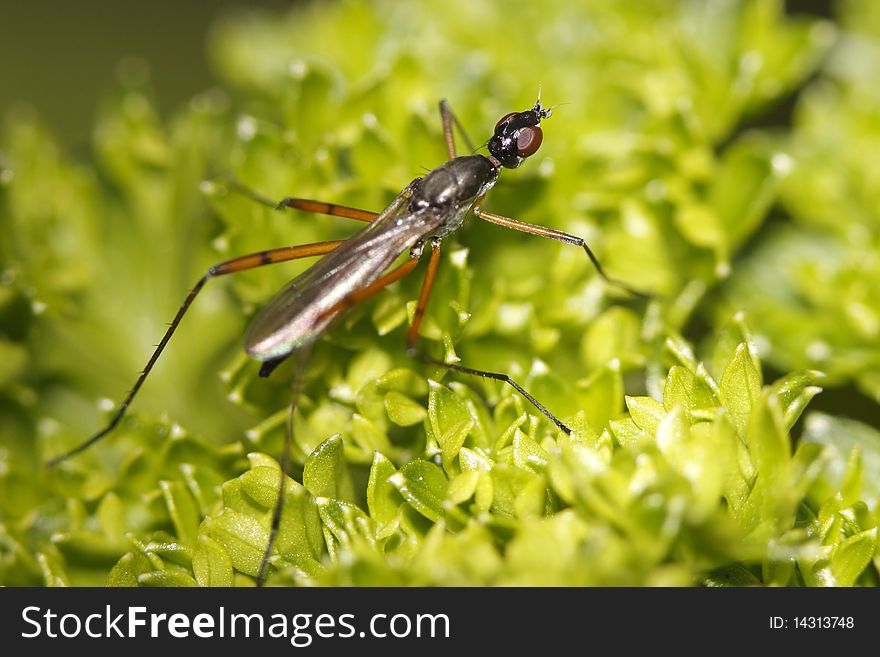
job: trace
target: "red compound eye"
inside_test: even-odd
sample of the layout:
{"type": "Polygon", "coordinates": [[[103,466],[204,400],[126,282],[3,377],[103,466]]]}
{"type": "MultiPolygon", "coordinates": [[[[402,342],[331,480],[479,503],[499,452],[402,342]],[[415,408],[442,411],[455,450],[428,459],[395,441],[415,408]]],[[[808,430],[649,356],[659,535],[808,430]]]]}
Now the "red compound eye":
{"type": "Polygon", "coordinates": [[[496,131],[506,122],[512,117],[518,114],[515,112],[511,112],[502,117],[496,124],[495,129],[496,131]]]}
{"type": "Polygon", "coordinates": [[[520,131],[517,138],[517,155],[524,158],[533,155],[539,148],[542,142],[543,135],[540,127],[534,126],[529,126],[520,131]]]}

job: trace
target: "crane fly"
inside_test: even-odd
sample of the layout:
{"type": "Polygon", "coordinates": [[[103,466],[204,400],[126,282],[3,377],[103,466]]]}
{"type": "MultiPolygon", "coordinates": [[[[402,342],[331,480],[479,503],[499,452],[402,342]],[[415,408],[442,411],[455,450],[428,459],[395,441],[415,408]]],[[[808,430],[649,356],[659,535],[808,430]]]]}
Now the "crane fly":
{"type": "MultiPolygon", "coordinates": [[[[307,257],[324,256],[288,284],[255,316],[244,336],[244,348],[250,357],[262,363],[259,376],[267,376],[283,361],[298,352],[296,380],[301,380],[308,349],[341,314],[413,271],[426,248],[430,246],[429,262],[406,339],[407,354],[422,362],[458,372],[497,380],[511,386],[562,431],[569,435],[572,430],[508,375],[472,368],[435,358],[418,349],[419,331],[439,267],[442,240],[459,228],[468,214],[497,225],[581,247],[603,280],[641,298],[649,296],[607,275],[587,243],[578,236],[484,211],[478,205],[497,181],[502,168],[515,169],[537,152],[543,140],[541,121],[551,116],[551,109],[543,107],[539,98],[531,109],[506,114],[497,123],[487,145],[489,154],[456,155],[453,126],[461,127],[445,100],[439,103],[448,160],[422,177],[412,180],[381,213],[302,198],[287,198],[275,205],[240,185],[232,186],[259,201],[281,209],[288,208],[364,221],[369,225],[348,239],[276,248],[239,257],[214,265],[192,288],[135,383],[106,426],[76,447],[51,459],[48,464],[53,467],[88,448],[112,431],[120,422],[187,311],[208,280],[220,276],[307,257]],[[390,270],[397,259],[408,251],[410,257],[402,264],[390,270]]],[[[282,457],[278,499],[274,509],[269,539],[256,581],[263,584],[281,517],[284,483],[289,460],[291,433],[288,428],[282,457]]],[[[296,406],[299,388],[295,381],[292,408],[296,406]]]]}

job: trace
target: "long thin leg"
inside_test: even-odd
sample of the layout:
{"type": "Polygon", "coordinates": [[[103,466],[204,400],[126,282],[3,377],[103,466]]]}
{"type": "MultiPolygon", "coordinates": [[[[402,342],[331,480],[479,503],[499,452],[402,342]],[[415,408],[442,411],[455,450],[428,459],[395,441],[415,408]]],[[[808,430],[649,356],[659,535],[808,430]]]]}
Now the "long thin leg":
{"type": "Polygon", "coordinates": [[[442,99],[439,104],[443,127],[444,137],[450,161],[456,157],[456,151],[453,130],[453,126],[457,127],[469,151],[473,153],[475,150],[472,143],[463,127],[453,112],[445,99],[442,99]]]}
{"type": "Polygon", "coordinates": [[[155,349],[147,364],[107,425],[102,429],[74,448],[55,457],[46,463],[49,467],[53,467],[88,448],[113,430],[122,419],[131,403],[168,343],[191,304],[208,280],[220,276],[271,264],[302,258],[326,254],[338,247],[343,241],[336,240],[310,244],[278,248],[247,255],[230,260],[211,267],[190,291],[160,342],[155,349]]]}
{"type": "Polygon", "coordinates": [[[290,452],[293,439],[294,424],[293,419],[295,410],[297,407],[304,383],[306,367],[310,355],[311,347],[306,346],[298,350],[292,388],[290,410],[285,435],[284,445],[279,464],[280,468],[278,490],[278,495],[273,512],[270,528],[270,534],[256,579],[256,585],[261,588],[265,581],[271,554],[278,534],[284,503],[284,493],[287,474],[290,463],[290,452]]]}
{"type": "Polygon", "coordinates": [[[233,179],[226,179],[226,184],[235,191],[269,208],[281,210],[288,207],[306,211],[353,219],[365,222],[371,222],[380,213],[325,202],[295,197],[284,198],[281,202],[276,202],[256,192],[245,185],[233,179]]]}
{"type": "Polygon", "coordinates": [[[380,214],[375,212],[324,202],[301,198],[287,197],[277,204],[277,209],[282,209],[288,207],[306,211],[348,218],[366,222],[371,222],[380,214]]]}
{"type": "Polygon", "coordinates": [[[600,276],[608,283],[624,290],[634,296],[647,299],[652,298],[651,294],[643,292],[632,287],[626,283],[615,278],[609,277],[605,272],[597,258],[585,241],[580,237],[550,228],[523,222],[492,213],[486,212],[476,206],[473,210],[474,215],[485,221],[519,231],[573,245],[583,248],[600,276]]]}
{"type": "Polygon", "coordinates": [[[420,326],[424,316],[436,276],[440,260],[440,246],[439,242],[433,242],[431,254],[425,276],[419,296],[414,314],[412,323],[407,334],[407,349],[411,354],[416,353],[416,344],[418,340],[420,326]]]}
{"type": "Polygon", "coordinates": [[[439,264],[440,246],[438,242],[434,242],[428,268],[419,297],[413,321],[407,336],[407,354],[424,363],[442,367],[453,371],[492,379],[508,384],[532,404],[561,430],[569,436],[572,431],[543,405],[519,384],[508,375],[500,373],[475,369],[455,364],[447,363],[442,360],[434,358],[418,349],[419,328],[427,306],[439,264]]]}
{"type": "Polygon", "coordinates": [[[386,208],[380,213],[303,198],[287,198],[276,204],[271,204],[277,209],[282,209],[286,207],[348,218],[366,222],[370,222],[381,216],[393,215],[409,202],[421,179],[416,179],[404,188],[386,208]]]}
{"type": "MultiPolygon", "coordinates": [[[[284,484],[290,458],[290,446],[292,442],[293,424],[293,416],[301,391],[306,362],[308,358],[308,348],[300,350],[297,354],[289,423],[285,435],[285,442],[282,455],[278,497],[273,513],[269,539],[256,580],[257,586],[263,586],[271,554],[279,529],[283,505],[284,484]]],[[[374,295],[389,285],[410,273],[418,263],[418,252],[414,252],[409,260],[366,287],[347,296],[325,314],[335,315],[360,302],[374,295]]]]}

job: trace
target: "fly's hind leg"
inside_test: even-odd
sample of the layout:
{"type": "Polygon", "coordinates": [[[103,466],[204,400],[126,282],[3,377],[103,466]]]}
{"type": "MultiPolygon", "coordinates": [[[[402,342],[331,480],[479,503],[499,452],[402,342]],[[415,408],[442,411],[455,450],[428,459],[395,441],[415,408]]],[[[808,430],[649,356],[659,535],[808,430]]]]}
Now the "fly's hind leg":
{"type": "Polygon", "coordinates": [[[330,241],[317,243],[278,248],[247,255],[212,266],[190,291],[165,333],[162,339],[153,352],[146,365],[125,397],[111,420],[99,431],[75,447],[51,459],[46,465],[53,467],[90,447],[112,431],[124,417],[130,405],[164,350],[190,306],[208,281],[213,278],[272,264],[308,257],[327,254],[339,246],[342,241],[330,241]]]}
{"type": "Polygon", "coordinates": [[[471,368],[457,364],[449,363],[431,356],[418,349],[419,328],[426,309],[439,265],[440,255],[440,247],[439,242],[434,242],[426,274],[419,297],[411,326],[407,335],[407,354],[424,363],[441,367],[454,371],[475,376],[496,380],[511,386],[564,433],[571,434],[571,429],[566,425],[518,383],[508,375],[501,373],[471,368]]]}
{"type": "MultiPolygon", "coordinates": [[[[265,582],[272,552],[274,548],[279,530],[284,506],[284,494],[287,475],[290,465],[290,454],[293,441],[294,423],[294,416],[304,385],[306,369],[310,354],[311,346],[305,346],[296,352],[296,365],[292,385],[291,398],[283,448],[279,462],[279,479],[276,499],[271,519],[269,536],[255,580],[257,586],[262,587],[265,582]]],[[[267,362],[266,364],[273,363],[272,369],[285,358],[267,362]]]]}

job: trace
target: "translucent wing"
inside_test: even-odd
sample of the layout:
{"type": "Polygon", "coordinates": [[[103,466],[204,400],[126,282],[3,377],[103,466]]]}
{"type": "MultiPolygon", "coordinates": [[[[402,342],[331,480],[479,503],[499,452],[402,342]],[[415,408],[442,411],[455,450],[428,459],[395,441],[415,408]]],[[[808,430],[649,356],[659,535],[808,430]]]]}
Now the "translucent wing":
{"type": "Polygon", "coordinates": [[[403,253],[437,229],[443,222],[443,217],[433,207],[410,212],[408,206],[416,180],[403,190],[376,219],[289,283],[255,316],[245,335],[245,349],[253,359],[267,361],[285,357],[296,349],[317,339],[335,317],[329,312],[350,294],[367,286],[378,278],[403,253]]]}

